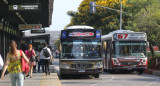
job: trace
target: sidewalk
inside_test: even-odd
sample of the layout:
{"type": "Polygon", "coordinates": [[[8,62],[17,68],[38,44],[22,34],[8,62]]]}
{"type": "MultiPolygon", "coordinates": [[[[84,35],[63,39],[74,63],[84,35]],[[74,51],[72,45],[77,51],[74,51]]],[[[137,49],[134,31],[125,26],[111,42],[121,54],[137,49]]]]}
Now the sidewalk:
{"type": "MultiPolygon", "coordinates": [[[[51,67],[51,74],[46,76],[46,74],[44,73],[33,73],[33,74],[32,78],[26,77],[24,81],[24,86],[61,86],[61,84],[57,75],[58,74],[54,72],[55,70],[54,71],[54,66],[53,65],[49,66],[51,67]]],[[[11,85],[10,82],[11,84],[10,80],[9,75],[6,75],[4,80],[0,80],[0,86],[11,86],[11,85]]]]}

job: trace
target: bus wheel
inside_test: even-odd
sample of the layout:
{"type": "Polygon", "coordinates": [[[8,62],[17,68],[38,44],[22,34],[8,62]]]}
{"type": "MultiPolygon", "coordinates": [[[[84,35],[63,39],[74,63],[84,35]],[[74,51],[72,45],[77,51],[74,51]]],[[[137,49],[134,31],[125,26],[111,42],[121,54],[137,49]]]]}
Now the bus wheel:
{"type": "Polygon", "coordinates": [[[117,72],[114,70],[109,70],[109,73],[115,74],[117,72]]]}
{"type": "Polygon", "coordinates": [[[62,79],[65,78],[65,74],[60,74],[60,78],[62,79]]]}
{"type": "Polygon", "coordinates": [[[95,74],[95,76],[94,74],[95,78],[99,78],[99,74],[95,74]]]}
{"type": "Polygon", "coordinates": [[[140,70],[139,69],[138,74],[142,74],[143,72],[144,71],[140,70]]]}
{"type": "Polygon", "coordinates": [[[103,69],[104,72],[107,72],[107,69],[103,69]]]}

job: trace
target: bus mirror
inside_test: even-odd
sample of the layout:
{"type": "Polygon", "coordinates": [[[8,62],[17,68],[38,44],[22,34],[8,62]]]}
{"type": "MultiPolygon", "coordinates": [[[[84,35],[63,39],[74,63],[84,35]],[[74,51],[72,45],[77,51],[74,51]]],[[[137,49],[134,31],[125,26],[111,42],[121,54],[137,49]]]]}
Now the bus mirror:
{"type": "Polygon", "coordinates": [[[147,48],[149,48],[149,42],[147,42],[147,48]]]}

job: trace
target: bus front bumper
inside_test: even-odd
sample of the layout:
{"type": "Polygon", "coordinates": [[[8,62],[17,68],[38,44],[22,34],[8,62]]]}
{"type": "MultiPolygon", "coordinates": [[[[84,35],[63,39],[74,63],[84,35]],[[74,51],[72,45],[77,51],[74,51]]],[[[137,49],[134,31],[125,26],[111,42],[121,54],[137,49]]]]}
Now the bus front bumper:
{"type": "Polygon", "coordinates": [[[97,74],[102,73],[102,69],[88,69],[82,70],[84,69],[80,70],[82,69],[79,70],[73,69],[61,69],[60,73],[61,71],[61,74],[97,74]]]}
{"type": "Polygon", "coordinates": [[[135,71],[142,70],[146,70],[148,68],[145,66],[114,66],[114,69],[117,70],[130,70],[135,71]]]}

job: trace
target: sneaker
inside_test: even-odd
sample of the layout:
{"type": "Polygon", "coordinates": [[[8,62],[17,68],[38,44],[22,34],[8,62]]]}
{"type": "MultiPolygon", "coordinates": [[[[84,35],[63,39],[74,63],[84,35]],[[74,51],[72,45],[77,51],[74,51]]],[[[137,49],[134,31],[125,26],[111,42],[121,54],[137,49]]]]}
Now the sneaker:
{"type": "Polygon", "coordinates": [[[50,72],[47,74],[50,75],[50,72]]]}

